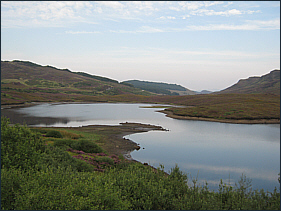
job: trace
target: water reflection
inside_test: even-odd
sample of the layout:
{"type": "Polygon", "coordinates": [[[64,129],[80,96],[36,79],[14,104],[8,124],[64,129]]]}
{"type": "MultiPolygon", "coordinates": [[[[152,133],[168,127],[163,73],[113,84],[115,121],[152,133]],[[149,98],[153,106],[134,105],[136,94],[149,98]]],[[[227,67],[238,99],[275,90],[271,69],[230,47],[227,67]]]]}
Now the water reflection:
{"type": "Polygon", "coordinates": [[[19,112],[16,112],[19,110],[15,109],[9,109],[11,108],[7,109],[1,109],[1,116],[5,116],[9,118],[11,123],[14,124],[18,123],[21,124],[32,125],[51,126],[55,124],[66,124],[71,121],[69,120],[71,119],[64,117],[66,118],[47,117],[38,117],[19,112]]]}

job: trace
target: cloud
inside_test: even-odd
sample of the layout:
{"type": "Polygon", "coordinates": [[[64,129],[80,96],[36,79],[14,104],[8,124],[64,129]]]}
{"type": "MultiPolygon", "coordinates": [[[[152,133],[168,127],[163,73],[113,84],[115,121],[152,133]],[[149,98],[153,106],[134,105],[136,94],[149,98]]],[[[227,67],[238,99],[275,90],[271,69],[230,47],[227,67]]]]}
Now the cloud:
{"type": "Polygon", "coordinates": [[[223,5],[223,7],[227,7],[233,4],[233,2],[228,2],[228,4],[227,5],[223,5]]]}
{"type": "MultiPolygon", "coordinates": [[[[195,10],[200,8],[214,6],[223,2],[166,2],[134,1],[123,2],[115,1],[98,1],[94,2],[82,1],[33,1],[25,1],[21,2],[9,1],[1,1],[1,16],[3,20],[2,22],[6,28],[7,26],[6,22],[9,22],[10,27],[12,22],[19,27],[23,19],[28,25],[32,26],[32,19],[36,18],[38,22],[46,20],[52,22],[48,25],[56,24],[54,23],[63,19],[70,21],[77,20],[75,21],[83,20],[85,22],[96,17],[100,14],[103,14],[102,18],[108,18],[112,17],[124,19],[130,19],[138,17],[149,16],[154,15],[161,12],[195,10]]],[[[175,19],[170,17],[175,17],[172,15],[166,15],[167,19],[175,19]]]]}
{"type": "Polygon", "coordinates": [[[143,16],[149,16],[155,12],[159,11],[160,10],[159,6],[163,4],[160,2],[140,1],[116,2],[118,1],[97,1],[93,3],[96,12],[101,13],[107,16],[114,17],[120,19],[136,19],[136,17],[143,16]]]}
{"type": "Polygon", "coordinates": [[[97,31],[67,31],[64,33],[69,34],[98,34],[102,32],[97,31]]]}
{"type": "Polygon", "coordinates": [[[198,9],[203,6],[205,5],[204,2],[199,1],[189,2],[182,1],[178,3],[179,5],[182,9],[183,10],[194,10],[198,9]]]}
{"type": "Polygon", "coordinates": [[[193,31],[202,31],[221,30],[249,30],[247,31],[256,30],[276,30],[280,29],[280,19],[276,19],[274,20],[263,21],[257,20],[249,20],[245,21],[246,23],[238,25],[230,24],[219,24],[199,25],[192,25],[188,26],[184,29],[182,30],[193,31]]]}
{"type": "MultiPolygon", "coordinates": [[[[273,20],[262,21],[260,20],[246,20],[244,23],[240,24],[219,24],[197,25],[188,25],[184,27],[178,28],[165,27],[165,28],[158,27],[144,26],[138,28],[134,30],[111,30],[108,32],[115,33],[155,33],[174,32],[195,31],[226,31],[224,30],[230,31],[234,31],[238,30],[247,31],[269,30],[276,30],[280,29],[280,19],[275,19],[273,20]]],[[[157,19],[161,19],[164,20],[171,19],[175,19],[175,17],[169,16],[165,17],[164,15],[157,19]]],[[[190,16],[184,16],[183,19],[184,19],[190,16]]]]}
{"type": "Polygon", "coordinates": [[[135,10],[143,10],[158,11],[159,9],[160,8],[156,7],[160,5],[156,2],[144,1],[131,1],[133,2],[128,2],[127,7],[129,8],[133,8],[135,10]]]}
{"type": "Polygon", "coordinates": [[[125,6],[125,5],[117,1],[96,1],[95,3],[98,5],[107,7],[111,8],[115,10],[122,10],[125,6]]]}
{"type": "Polygon", "coordinates": [[[216,1],[212,2],[208,1],[194,1],[190,2],[186,1],[182,1],[178,2],[174,2],[173,5],[174,6],[169,6],[170,11],[171,10],[178,11],[192,11],[197,10],[201,8],[206,8],[221,4],[224,4],[224,2],[220,1],[216,1]]]}
{"type": "Polygon", "coordinates": [[[206,8],[207,7],[208,7],[221,4],[224,4],[224,2],[220,1],[215,1],[213,2],[207,1],[204,2],[206,8]]]}
{"type": "Polygon", "coordinates": [[[117,33],[151,33],[166,32],[162,29],[160,29],[155,27],[145,26],[141,26],[143,27],[139,27],[138,29],[130,31],[126,30],[111,30],[108,32],[117,33]]]}
{"type": "MultiPolygon", "coordinates": [[[[229,17],[234,16],[251,15],[255,13],[261,13],[261,10],[250,10],[228,9],[220,10],[217,8],[227,8],[223,6],[233,6],[232,2],[225,3],[220,1],[210,2],[197,1],[191,2],[182,1],[176,2],[162,2],[134,1],[123,2],[115,1],[99,1],[95,2],[81,1],[62,1],[57,2],[34,1],[36,2],[29,1],[18,2],[1,1],[1,28],[24,27],[74,27],[81,23],[92,24],[96,24],[100,23],[102,25],[103,21],[114,21],[121,24],[123,20],[128,20],[137,23],[129,28],[108,30],[104,30],[104,33],[108,32],[115,33],[149,33],[172,32],[197,31],[242,30],[271,30],[280,29],[280,19],[268,20],[247,20],[239,24],[232,24],[226,23],[222,18],[220,22],[205,24],[196,24],[196,16],[222,16],[229,17]],[[187,24],[176,28],[168,25],[173,20],[185,20],[188,19],[188,22],[176,22],[187,24]],[[148,26],[137,27],[138,22],[148,26]],[[167,26],[163,26],[164,22],[167,26]],[[160,22],[162,25],[158,25],[160,22]],[[215,6],[222,5],[218,7],[215,6]]],[[[93,34],[98,32],[78,29],[80,30],[66,31],[67,34],[93,34]]]]}
{"type": "Polygon", "coordinates": [[[247,23],[255,26],[260,29],[280,29],[280,19],[278,18],[279,19],[267,20],[265,21],[261,20],[250,20],[246,21],[247,23]]]}
{"type": "Polygon", "coordinates": [[[168,20],[166,19],[172,20],[176,19],[176,17],[170,16],[162,16],[158,19],[164,20],[168,20]]]}
{"type": "Polygon", "coordinates": [[[237,15],[248,14],[258,13],[262,12],[260,10],[254,11],[250,11],[252,10],[245,11],[234,9],[223,11],[217,11],[205,9],[198,9],[200,10],[196,10],[189,13],[192,15],[196,15],[203,16],[205,15],[210,16],[215,15],[226,16],[237,15]]]}
{"type": "Polygon", "coordinates": [[[65,26],[66,23],[85,22],[86,18],[82,18],[81,14],[84,14],[84,16],[90,13],[92,6],[89,2],[72,2],[62,1],[58,2],[32,1],[17,2],[13,1],[1,1],[1,23],[2,27],[6,28],[11,27],[48,27],[65,26]]]}

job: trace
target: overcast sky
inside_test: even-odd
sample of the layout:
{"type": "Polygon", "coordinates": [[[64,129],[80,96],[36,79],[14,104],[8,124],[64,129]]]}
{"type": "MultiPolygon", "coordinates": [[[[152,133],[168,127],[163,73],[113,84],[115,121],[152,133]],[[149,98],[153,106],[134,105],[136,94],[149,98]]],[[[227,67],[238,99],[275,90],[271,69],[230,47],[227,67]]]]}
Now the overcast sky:
{"type": "Polygon", "coordinates": [[[280,1],[225,1],[197,1],[87,1],[53,2],[41,1],[1,1],[1,60],[27,60],[42,65],[50,65],[59,68],[67,68],[73,71],[80,71],[111,78],[120,81],[135,79],[179,84],[189,89],[199,91],[204,89],[209,90],[221,90],[232,85],[242,78],[264,75],[275,69],[280,69],[280,1]]]}

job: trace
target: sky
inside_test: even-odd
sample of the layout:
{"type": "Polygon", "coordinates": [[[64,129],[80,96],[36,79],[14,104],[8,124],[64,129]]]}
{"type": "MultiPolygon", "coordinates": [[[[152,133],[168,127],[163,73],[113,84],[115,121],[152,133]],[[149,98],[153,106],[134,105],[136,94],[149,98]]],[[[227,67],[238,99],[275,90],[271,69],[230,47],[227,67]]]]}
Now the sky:
{"type": "Polygon", "coordinates": [[[178,84],[195,91],[207,90],[216,91],[224,89],[247,77],[264,75],[275,69],[280,69],[280,1],[131,1],[11,1],[1,1],[1,61],[19,60],[30,61],[42,65],[49,65],[59,68],[66,68],[74,72],[79,71],[95,75],[103,76],[120,81],[131,80],[133,79],[178,84]]]}

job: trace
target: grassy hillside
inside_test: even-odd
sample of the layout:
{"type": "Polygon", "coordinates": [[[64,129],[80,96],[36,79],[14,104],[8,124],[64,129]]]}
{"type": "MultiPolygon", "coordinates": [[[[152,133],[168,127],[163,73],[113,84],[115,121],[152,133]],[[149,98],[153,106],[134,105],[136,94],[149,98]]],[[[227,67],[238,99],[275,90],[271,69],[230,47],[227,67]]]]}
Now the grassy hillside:
{"type": "Polygon", "coordinates": [[[124,83],[128,83],[133,85],[134,87],[139,88],[143,90],[149,91],[154,93],[168,95],[193,95],[197,93],[186,88],[181,86],[182,85],[164,83],[156,82],[143,81],[135,80],[127,80],[129,81],[124,81],[124,83]]]}
{"type": "Polygon", "coordinates": [[[241,93],[250,94],[265,93],[276,94],[280,95],[280,70],[274,70],[267,74],[260,77],[251,77],[247,79],[242,79],[232,86],[226,89],[219,92],[217,93],[241,93]]]}
{"type": "Polygon", "coordinates": [[[39,102],[58,101],[72,101],[81,96],[92,96],[113,95],[128,94],[151,95],[149,93],[133,87],[121,84],[117,81],[103,77],[90,75],[85,73],[78,72],[78,74],[67,69],[60,69],[50,66],[43,66],[27,61],[1,61],[1,104],[14,104],[35,101],[39,102]]]}

